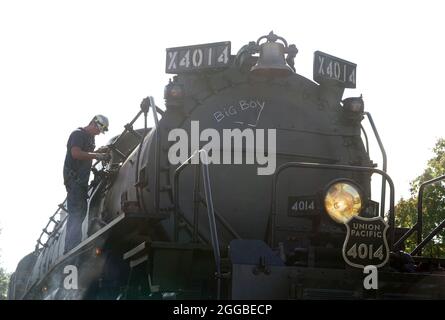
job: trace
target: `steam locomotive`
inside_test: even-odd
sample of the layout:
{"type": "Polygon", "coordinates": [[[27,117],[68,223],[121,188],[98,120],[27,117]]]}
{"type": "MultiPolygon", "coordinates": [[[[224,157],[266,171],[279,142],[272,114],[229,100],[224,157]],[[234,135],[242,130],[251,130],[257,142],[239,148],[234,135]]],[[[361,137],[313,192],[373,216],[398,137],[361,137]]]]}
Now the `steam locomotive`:
{"type": "Polygon", "coordinates": [[[174,75],[165,88],[165,110],[157,107],[152,96],[144,99],[135,118],[124,126],[125,131],[107,143],[112,155],[110,162],[95,163],[89,190],[88,209],[82,228],[82,243],[68,252],[64,252],[67,211],[63,202],[43,230],[34,251],[22,259],[10,280],[9,299],[276,299],[445,298],[444,276],[437,272],[423,272],[416,266],[427,259],[421,256],[422,246],[433,237],[421,238],[421,220],[408,231],[395,227],[394,186],[386,170],[386,155],[371,114],[365,112],[362,96],[343,99],[344,89],[356,87],[356,64],[319,51],[314,53],[314,82],[296,73],[294,60],[298,52],[296,47],[272,32],[244,46],[233,56],[230,41],[166,49],[166,72],[174,75]],[[384,156],[382,170],[370,159],[368,135],[361,124],[367,120],[384,156]],[[363,285],[363,268],[366,264],[378,266],[378,289],[366,290],[363,285]],[[403,241],[417,230],[419,246],[412,255],[403,252],[403,241]],[[380,203],[371,199],[371,176],[382,180],[380,203]],[[356,228],[357,241],[366,241],[378,234],[381,246],[346,242],[355,233],[350,228],[356,228]],[[145,121],[145,128],[133,129],[134,122],[142,116],[145,121]],[[384,230],[379,226],[359,222],[376,220],[384,224],[384,230]],[[153,117],[154,127],[147,128],[147,117],[153,117]],[[384,202],[389,184],[389,210],[384,202]]]}

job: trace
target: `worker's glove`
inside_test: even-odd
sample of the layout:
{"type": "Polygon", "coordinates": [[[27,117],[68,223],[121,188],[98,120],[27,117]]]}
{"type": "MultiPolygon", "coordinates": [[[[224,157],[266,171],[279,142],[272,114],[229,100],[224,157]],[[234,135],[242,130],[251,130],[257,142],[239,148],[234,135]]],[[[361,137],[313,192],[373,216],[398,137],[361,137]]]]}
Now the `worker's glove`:
{"type": "Polygon", "coordinates": [[[109,153],[96,153],[96,157],[95,158],[100,161],[108,161],[112,158],[111,157],[109,153]]]}
{"type": "Polygon", "coordinates": [[[100,153],[108,153],[110,150],[111,149],[107,146],[102,146],[95,151],[93,152],[100,153]]]}

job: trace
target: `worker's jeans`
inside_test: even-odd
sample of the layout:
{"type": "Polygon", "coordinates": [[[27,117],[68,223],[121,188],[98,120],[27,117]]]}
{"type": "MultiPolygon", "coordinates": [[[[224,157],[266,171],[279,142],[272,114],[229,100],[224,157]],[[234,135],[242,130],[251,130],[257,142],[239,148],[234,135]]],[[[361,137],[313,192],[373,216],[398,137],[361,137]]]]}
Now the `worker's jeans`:
{"type": "Polygon", "coordinates": [[[67,205],[68,213],[66,233],[65,242],[65,253],[72,249],[81,242],[82,234],[82,223],[85,217],[87,208],[87,185],[81,185],[72,179],[69,179],[65,184],[67,191],[67,205]]]}

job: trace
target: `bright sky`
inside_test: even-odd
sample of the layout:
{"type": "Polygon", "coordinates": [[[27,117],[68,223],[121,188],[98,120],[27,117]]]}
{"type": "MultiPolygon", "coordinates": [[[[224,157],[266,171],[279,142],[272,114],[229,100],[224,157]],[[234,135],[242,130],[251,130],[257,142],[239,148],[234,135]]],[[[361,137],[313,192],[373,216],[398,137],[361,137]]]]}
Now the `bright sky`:
{"type": "MultiPolygon", "coordinates": [[[[33,250],[37,238],[48,219],[65,196],[62,173],[67,138],[73,129],[87,124],[95,113],[104,113],[112,121],[109,133],[96,139],[96,144],[100,145],[119,132],[138,110],[140,102],[146,96],[153,95],[159,106],[163,107],[163,89],[169,77],[165,73],[165,48],[221,41],[231,41],[233,54],[243,45],[273,31],[297,46],[296,68],[298,73],[312,80],[313,51],[319,50],[358,64],[357,89],[345,91],[345,97],[363,94],[366,110],[372,113],[388,154],[388,171],[395,181],[397,198],[409,195],[409,181],[421,173],[437,138],[445,135],[443,124],[445,109],[439,94],[443,89],[445,47],[443,37],[445,26],[443,5],[438,1],[398,1],[220,1],[65,1],[41,1],[3,0],[0,5],[0,135],[2,180],[0,190],[2,207],[0,211],[0,246],[3,266],[12,272],[21,257],[33,250]]],[[[371,155],[375,162],[382,163],[375,147],[371,155]]]]}

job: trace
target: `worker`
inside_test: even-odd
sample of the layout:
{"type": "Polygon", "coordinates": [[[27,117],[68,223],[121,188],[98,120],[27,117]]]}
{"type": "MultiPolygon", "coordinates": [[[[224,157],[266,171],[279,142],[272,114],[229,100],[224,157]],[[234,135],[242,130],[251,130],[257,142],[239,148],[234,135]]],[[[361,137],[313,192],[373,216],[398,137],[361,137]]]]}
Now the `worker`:
{"type": "Polygon", "coordinates": [[[68,214],[65,239],[65,253],[72,249],[81,242],[82,234],[81,230],[82,222],[85,217],[87,209],[88,185],[90,173],[92,165],[92,160],[107,161],[111,158],[106,149],[100,149],[95,152],[95,136],[104,133],[108,130],[109,122],[106,116],[100,115],[96,115],[87,126],[74,130],[69,137],[67,144],[67,151],[65,159],[63,172],[64,182],[67,192],[67,208],[68,214]]]}

